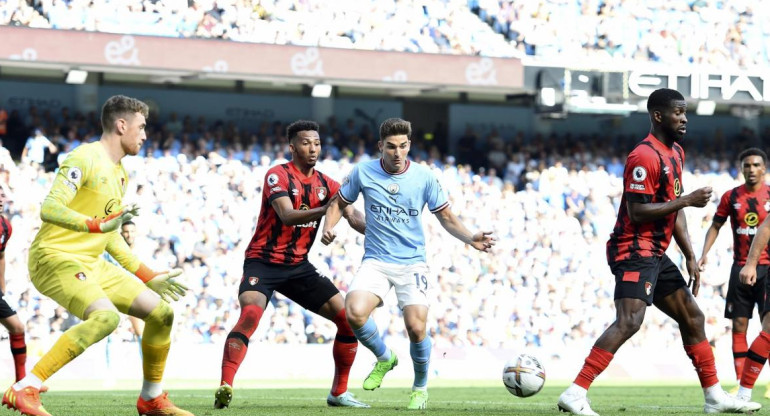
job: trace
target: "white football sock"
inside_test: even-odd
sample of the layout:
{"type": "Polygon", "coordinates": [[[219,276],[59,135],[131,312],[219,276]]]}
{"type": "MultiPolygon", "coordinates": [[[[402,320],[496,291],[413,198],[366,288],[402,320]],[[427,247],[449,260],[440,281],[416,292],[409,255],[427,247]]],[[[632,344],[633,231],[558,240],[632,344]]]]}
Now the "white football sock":
{"type": "Polygon", "coordinates": [[[140,395],[144,400],[151,400],[161,395],[163,391],[162,392],[162,387],[161,383],[155,383],[144,380],[143,382],[142,389],[140,395]]]}

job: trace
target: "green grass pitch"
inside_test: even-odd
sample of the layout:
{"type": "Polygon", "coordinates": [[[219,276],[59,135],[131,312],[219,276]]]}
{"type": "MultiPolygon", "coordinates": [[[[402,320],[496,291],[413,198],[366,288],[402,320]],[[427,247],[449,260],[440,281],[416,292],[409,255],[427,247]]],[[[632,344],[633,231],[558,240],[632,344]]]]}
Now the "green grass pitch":
{"type": "MultiPolygon", "coordinates": [[[[235,389],[230,409],[213,410],[213,389],[172,390],[170,396],[175,403],[198,416],[225,416],[364,415],[375,416],[417,414],[426,414],[438,416],[463,415],[481,416],[486,415],[559,415],[556,404],[559,395],[567,385],[548,385],[538,394],[528,399],[520,399],[510,394],[501,385],[482,387],[431,387],[428,409],[423,411],[406,411],[409,388],[384,388],[371,392],[355,389],[351,390],[358,398],[370,404],[372,409],[348,409],[327,407],[325,400],[328,390],[320,388],[253,389],[249,388],[235,389]]],[[[589,394],[594,410],[603,415],[703,415],[703,395],[698,385],[631,385],[615,386],[598,384],[592,388],[589,394]]],[[[123,390],[119,391],[52,391],[42,396],[47,410],[55,416],[120,416],[137,415],[135,405],[138,392],[123,390]]],[[[766,406],[770,406],[770,401],[763,398],[765,386],[758,384],[753,398],[766,406]]],[[[17,414],[3,407],[0,415],[17,414]]]]}

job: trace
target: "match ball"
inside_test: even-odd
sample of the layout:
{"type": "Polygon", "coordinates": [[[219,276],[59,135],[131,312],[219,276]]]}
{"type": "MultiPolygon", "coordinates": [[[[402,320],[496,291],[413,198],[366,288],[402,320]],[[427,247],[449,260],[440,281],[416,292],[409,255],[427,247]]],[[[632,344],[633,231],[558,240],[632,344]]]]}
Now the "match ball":
{"type": "Polygon", "coordinates": [[[532,396],[539,392],[543,388],[545,381],[545,371],[543,366],[538,359],[531,355],[525,353],[519,355],[505,364],[502,377],[505,386],[511,394],[524,398],[532,396]]]}

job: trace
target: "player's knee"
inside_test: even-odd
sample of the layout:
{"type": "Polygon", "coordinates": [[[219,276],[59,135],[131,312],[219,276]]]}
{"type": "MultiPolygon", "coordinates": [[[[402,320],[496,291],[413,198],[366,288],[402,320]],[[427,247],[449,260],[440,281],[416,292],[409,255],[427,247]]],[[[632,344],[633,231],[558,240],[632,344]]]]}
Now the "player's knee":
{"type": "Polygon", "coordinates": [[[364,313],[363,309],[351,305],[348,307],[346,307],[345,312],[346,319],[351,327],[356,328],[360,328],[365,324],[368,319],[368,313],[364,313]]]}
{"type": "Polygon", "coordinates": [[[9,324],[7,328],[8,332],[15,335],[17,334],[21,334],[25,332],[25,328],[23,324],[20,321],[16,320],[9,324]]]}
{"type": "Polygon", "coordinates": [[[640,330],[643,320],[635,319],[622,319],[617,321],[617,326],[620,331],[626,338],[630,338],[633,335],[640,330]]]}
{"type": "Polygon", "coordinates": [[[100,334],[108,335],[117,329],[120,322],[120,316],[117,311],[107,310],[99,311],[92,312],[87,320],[89,322],[93,322],[93,325],[98,328],[100,334]]]}
{"type": "Polygon", "coordinates": [[[168,303],[164,302],[159,302],[158,305],[144,320],[147,325],[164,326],[172,326],[174,319],[174,314],[173,310],[168,303]]]}
{"type": "Polygon", "coordinates": [[[405,328],[409,337],[411,342],[418,342],[425,338],[426,330],[426,321],[419,319],[405,319],[405,328]]]}

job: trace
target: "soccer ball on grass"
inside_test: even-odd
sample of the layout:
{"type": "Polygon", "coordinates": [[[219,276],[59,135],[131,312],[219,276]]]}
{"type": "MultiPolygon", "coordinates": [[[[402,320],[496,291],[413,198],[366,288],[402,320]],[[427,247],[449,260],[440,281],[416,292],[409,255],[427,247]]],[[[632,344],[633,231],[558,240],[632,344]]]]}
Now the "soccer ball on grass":
{"type": "Polygon", "coordinates": [[[532,396],[539,392],[543,388],[545,381],[545,371],[543,366],[538,359],[531,355],[525,353],[519,355],[505,364],[502,377],[504,384],[511,394],[524,398],[532,396]]]}

